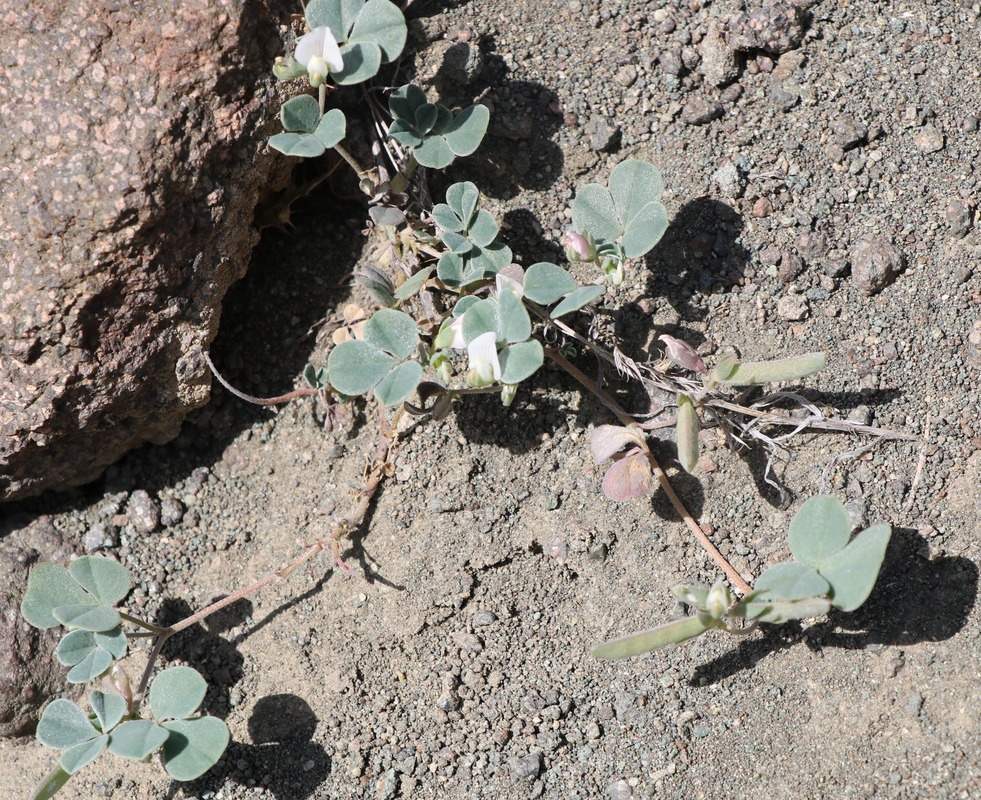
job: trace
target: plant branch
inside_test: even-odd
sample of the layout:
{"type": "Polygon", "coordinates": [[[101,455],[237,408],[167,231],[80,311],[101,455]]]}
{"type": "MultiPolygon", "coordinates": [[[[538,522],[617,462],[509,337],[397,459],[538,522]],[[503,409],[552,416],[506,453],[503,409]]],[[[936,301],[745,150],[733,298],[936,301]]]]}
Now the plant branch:
{"type": "MultiPolygon", "coordinates": [[[[723,570],[733,585],[744,594],[748,594],[753,590],[708,538],[688,511],[683,502],[675,491],[667,475],[652,453],[648,450],[647,455],[648,461],[662,488],[675,510],[685,523],[702,546],[723,570]]],[[[554,349],[548,349],[547,354],[552,360],[604,403],[624,425],[632,425],[635,421],[615,400],[600,388],[575,366],[554,349]]]]}

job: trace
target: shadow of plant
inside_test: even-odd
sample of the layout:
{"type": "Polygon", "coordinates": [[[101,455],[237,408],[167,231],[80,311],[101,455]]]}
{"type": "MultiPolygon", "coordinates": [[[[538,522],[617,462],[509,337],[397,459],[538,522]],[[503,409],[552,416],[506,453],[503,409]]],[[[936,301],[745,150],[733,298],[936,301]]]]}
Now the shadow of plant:
{"type": "Polygon", "coordinates": [[[717,683],[741,671],[753,668],[763,658],[787,648],[803,637],[809,647],[818,650],[828,647],[859,649],[872,645],[912,645],[928,641],[941,641],[951,638],[964,627],[976,601],[979,576],[978,566],[966,558],[945,556],[932,559],[927,558],[928,543],[912,529],[895,528],[875,589],[864,605],[853,613],[833,611],[826,620],[817,623],[802,631],[798,622],[766,628],[762,637],[745,641],[733,650],[694,670],[690,684],[697,686],[717,683]]]}

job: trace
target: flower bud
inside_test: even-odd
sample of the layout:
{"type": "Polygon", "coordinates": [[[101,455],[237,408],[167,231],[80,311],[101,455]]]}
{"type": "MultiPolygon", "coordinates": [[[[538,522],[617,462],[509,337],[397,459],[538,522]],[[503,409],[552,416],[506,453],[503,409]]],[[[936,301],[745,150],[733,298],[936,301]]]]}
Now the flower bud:
{"type": "Polygon", "coordinates": [[[731,604],[731,598],[728,589],[721,580],[715,583],[709,591],[706,601],[706,611],[712,618],[717,620],[726,615],[731,604]]]}
{"type": "Polygon", "coordinates": [[[571,262],[588,262],[593,261],[596,257],[596,251],[595,244],[592,238],[588,233],[584,235],[573,231],[570,231],[565,234],[564,241],[567,259],[571,262]]]}
{"type": "Polygon", "coordinates": [[[518,385],[516,384],[503,384],[501,395],[502,402],[504,407],[509,407],[512,403],[517,393],[518,385]]]}

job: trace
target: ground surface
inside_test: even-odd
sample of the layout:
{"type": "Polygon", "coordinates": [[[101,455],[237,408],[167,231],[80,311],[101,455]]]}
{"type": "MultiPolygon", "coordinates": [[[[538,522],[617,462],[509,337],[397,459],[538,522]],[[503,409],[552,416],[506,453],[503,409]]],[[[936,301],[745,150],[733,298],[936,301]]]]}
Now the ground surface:
{"type": "MultiPolygon", "coordinates": [[[[487,86],[495,117],[486,147],[453,175],[480,185],[522,263],[553,259],[576,182],[600,179],[626,156],[648,159],[664,171],[671,228],[646,262],[634,268],[603,319],[636,358],[665,330],[711,352],[730,344],[757,358],[826,349],[831,367],[810,380],[841,413],[920,435],[930,414],[929,443],[894,443],[830,468],[828,485],[860,521],[891,521],[896,532],[877,589],[863,610],[816,624],[776,628],[737,642],[717,634],[631,662],[601,663],[588,657],[588,645],[680,614],[667,589],[680,581],[713,581],[718,573],[662,498],[616,505],[604,499],[588,451],[589,427],[612,420],[560,373],[545,371],[507,412],[493,398],[471,403],[442,422],[421,424],[397,451],[393,474],[347,557],[355,575],[331,574],[323,561],[179,638],[165,653],[167,661],[192,664],[210,677],[209,710],[227,720],[234,740],[221,764],[197,784],[172,785],[154,765],[117,767],[106,757],[69,786],[64,797],[163,798],[749,798],[964,798],[981,794],[977,594],[981,434],[979,414],[981,239],[958,212],[981,197],[977,94],[981,71],[981,8],[968,2],[817,2],[805,41],[781,57],[746,57],[728,90],[705,85],[697,63],[710,22],[735,10],[728,4],[495,0],[424,9],[424,30],[439,39],[467,26],[480,37],[486,63],[470,97],[487,86]],[[860,237],[871,232],[889,236],[906,258],[905,270],[874,297],[861,293],[846,266],[860,237]],[[722,118],[691,125],[698,104],[720,104],[722,118]]],[[[129,607],[170,620],[282,565],[345,509],[374,444],[371,419],[329,436],[311,400],[274,412],[253,409],[220,391],[173,445],[135,452],[89,490],[13,508],[25,520],[47,513],[58,531],[80,543],[118,542],[109,549],[140,576],[129,607]],[[141,535],[135,526],[146,501],[163,509],[165,525],[141,535]]],[[[214,359],[237,385],[255,395],[287,392],[307,362],[324,363],[324,347],[306,334],[351,299],[339,283],[361,257],[361,211],[324,196],[299,210],[295,238],[267,237],[248,276],[230,297],[214,359]]],[[[783,531],[804,498],[821,490],[825,465],[857,444],[844,436],[798,436],[779,472],[792,498],[786,505],[761,480],[766,458],[713,450],[702,481],[678,480],[684,499],[738,568],[750,575],[787,556],[783,531]]],[[[0,742],[0,797],[17,798],[45,771],[49,753],[31,742],[0,742]]]]}

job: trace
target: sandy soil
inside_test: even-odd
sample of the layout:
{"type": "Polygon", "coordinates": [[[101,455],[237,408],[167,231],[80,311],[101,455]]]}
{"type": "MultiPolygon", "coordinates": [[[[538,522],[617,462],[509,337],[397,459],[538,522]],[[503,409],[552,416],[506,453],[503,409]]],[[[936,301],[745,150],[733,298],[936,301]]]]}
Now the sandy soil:
{"type": "MultiPolygon", "coordinates": [[[[420,74],[464,25],[480,42],[485,64],[467,99],[486,89],[495,114],[486,147],[450,172],[480,185],[520,261],[557,260],[569,199],[578,181],[601,180],[624,157],[646,158],[664,171],[671,225],[663,241],[606,304],[597,324],[639,359],[664,331],[700,346],[707,359],[728,345],[755,359],[825,349],[831,366],[807,382],[838,414],[927,437],[829,463],[863,443],[835,434],[797,436],[775,468],[786,490],[777,493],[764,482],[765,454],[733,454],[713,441],[700,480],[676,477],[685,501],[738,569],[752,576],[787,556],[784,531],[801,501],[824,488],[844,500],[857,522],[891,521],[896,532],[876,591],[858,613],[760,631],[743,641],[716,635],[629,662],[597,663],[586,652],[590,644],[679,615],[668,589],[680,581],[713,581],[718,573],[661,496],[619,505],[605,500],[588,450],[589,428],[613,420],[559,372],[544,370],[506,411],[493,397],[463,404],[443,422],[422,421],[396,448],[392,475],[346,554],[354,575],[331,572],[326,559],[181,636],[164,652],[167,663],[189,663],[209,676],[208,710],[228,721],[234,739],[223,761],[200,782],[173,785],[157,767],[101,760],[68,786],[65,798],[612,798],[964,798],[981,795],[977,606],[981,413],[981,235],[970,219],[980,192],[981,7],[970,2],[816,2],[804,41],[781,55],[741,54],[734,81],[718,89],[703,79],[711,27],[736,10],[733,3],[490,1],[422,6],[418,31],[436,43],[417,61],[420,74]],[[867,297],[848,270],[861,237],[886,236],[904,256],[906,266],[881,292],[867,297]]],[[[140,577],[129,607],[168,622],[286,563],[350,503],[374,444],[372,410],[337,434],[322,431],[322,408],[310,399],[275,412],[245,406],[220,389],[174,444],[134,452],[92,488],[8,509],[24,527],[43,517],[81,548],[102,542],[140,577]],[[140,515],[156,507],[165,519],[149,534],[138,531],[140,515]]],[[[363,209],[336,200],[328,188],[296,209],[296,236],[268,235],[247,277],[229,297],[214,360],[236,385],[253,394],[280,394],[298,384],[304,364],[327,359],[315,332],[353,297],[342,281],[363,256],[363,209]]],[[[45,771],[51,753],[30,742],[0,742],[0,797],[20,798],[45,771]]]]}

